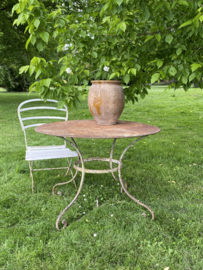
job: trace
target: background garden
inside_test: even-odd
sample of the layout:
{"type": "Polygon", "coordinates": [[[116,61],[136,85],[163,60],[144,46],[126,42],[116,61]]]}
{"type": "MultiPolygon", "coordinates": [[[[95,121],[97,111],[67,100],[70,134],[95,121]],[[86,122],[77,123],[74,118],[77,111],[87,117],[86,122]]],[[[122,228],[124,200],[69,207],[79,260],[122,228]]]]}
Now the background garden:
{"type": "MultiPolygon", "coordinates": [[[[48,171],[34,172],[35,191],[32,195],[28,163],[24,160],[25,152],[24,138],[17,115],[17,107],[24,100],[37,97],[37,94],[0,92],[0,123],[1,127],[0,138],[0,252],[0,268],[8,270],[37,269],[51,269],[55,270],[68,269],[72,270],[87,269],[103,270],[156,269],[202,269],[203,263],[202,239],[203,193],[203,149],[203,117],[202,108],[203,94],[202,90],[193,88],[186,92],[181,89],[164,91],[164,87],[153,87],[147,98],[139,101],[136,105],[127,104],[120,119],[141,122],[161,127],[161,132],[155,135],[147,137],[130,148],[123,158],[122,178],[127,181],[130,193],[137,198],[151,207],[155,214],[155,220],[151,222],[151,216],[146,210],[129,199],[124,193],[120,194],[120,187],[110,174],[106,175],[94,175],[86,174],[85,181],[81,194],[76,202],[64,216],[69,225],[65,230],[57,231],[55,227],[55,222],[58,215],[68,204],[77,192],[72,182],[60,189],[62,196],[55,196],[51,193],[54,183],[65,181],[64,171],[48,171]],[[98,196],[100,208],[96,208],[96,200],[98,196]]],[[[108,157],[112,140],[90,140],[76,139],[84,157],[97,156],[108,157]]],[[[69,113],[69,119],[92,119],[87,107],[87,100],[83,100],[80,105],[78,110],[72,109],[69,113]]],[[[118,158],[122,151],[133,139],[119,139],[115,149],[115,158],[118,158]]],[[[42,165],[55,166],[61,164],[62,160],[50,160],[42,165]]],[[[54,140],[51,136],[44,136],[41,140],[54,140]]],[[[79,183],[80,175],[75,182],[79,183]]]]}

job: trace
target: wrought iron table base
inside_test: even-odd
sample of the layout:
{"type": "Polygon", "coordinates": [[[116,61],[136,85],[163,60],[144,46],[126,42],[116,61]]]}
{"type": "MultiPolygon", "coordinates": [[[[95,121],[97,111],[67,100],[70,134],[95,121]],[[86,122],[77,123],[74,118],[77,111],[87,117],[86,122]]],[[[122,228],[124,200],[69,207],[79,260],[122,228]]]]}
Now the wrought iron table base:
{"type": "MultiPolygon", "coordinates": [[[[54,195],[55,193],[55,188],[60,185],[64,185],[72,181],[75,183],[74,180],[79,170],[82,174],[79,187],[77,192],[74,198],[71,202],[59,215],[56,221],[56,227],[58,231],[59,229],[59,222],[62,216],[74,203],[77,199],[81,191],[83,185],[85,173],[100,174],[107,173],[111,173],[114,179],[121,182],[121,191],[124,190],[127,195],[135,202],[144,207],[150,212],[152,216],[152,221],[154,218],[154,214],[150,207],[141,202],[132,196],[127,190],[127,186],[126,182],[122,179],[121,175],[122,161],[124,155],[129,148],[136,142],[147,136],[143,136],[139,138],[135,140],[125,148],[125,149],[122,153],[119,160],[117,160],[113,159],[113,153],[115,144],[117,139],[114,139],[111,149],[110,156],[110,158],[93,158],[83,159],[83,158],[80,152],[74,139],[72,138],[71,137],[72,142],[67,139],[64,137],[59,137],[61,138],[74,147],[77,152],[79,159],[74,163],[74,167],[76,171],[75,175],[72,174],[72,179],[68,181],[63,183],[59,183],[54,186],[52,191],[54,195]],[[84,162],[91,161],[95,161],[93,160],[102,161],[108,161],[110,164],[110,169],[106,170],[93,170],[85,169],[84,162]],[[113,168],[112,164],[114,163],[118,164],[118,168],[113,168]],[[114,174],[117,170],[119,178],[116,178],[114,174]],[[81,167],[78,166],[78,164],[81,164],[81,167]]],[[[67,221],[63,219],[62,224],[64,229],[67,225],[67,221]]],[[[70,164],[69,169],[70,171],[71,165],[71,164],[70,164]]]]}

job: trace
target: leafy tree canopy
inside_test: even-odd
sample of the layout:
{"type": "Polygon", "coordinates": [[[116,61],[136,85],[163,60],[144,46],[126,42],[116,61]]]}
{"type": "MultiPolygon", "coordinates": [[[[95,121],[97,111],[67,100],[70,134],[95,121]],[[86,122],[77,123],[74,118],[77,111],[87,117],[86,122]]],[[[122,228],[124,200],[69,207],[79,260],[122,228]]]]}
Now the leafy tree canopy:
{"type": "Polygon", "coordinates": [[[11,15],[11,12],[13,5],[17,3],[17,0],[4,0],[0,2],[0,53],[1,65],[8,65],[13,62],[14,63],[15,63],[19,61],[21,65],[25,64],[24,59],[24,54],[28,53],[24,50],[24,44],[27,38],[25,37],[23,33],[24,31],[24,27],[13,27],[13,19],[11,15]]]}
{"type": "Polygon", "coordinates": [[[24,26],[14,27],[13,24],[14,19],[11,15],[12,6],[17,3],[17,0],[4,0],[0,2],[0,85],[5,87],[9,90],[23,88],[24,86],[29,87],[25,82],[26,81],[25,76],[19,76],[18,71],[20,66],[24,65],[29,63],[28,55],[29,53],[25,49],[24,45],[28,36],[26,37],[24,34],[24,26]]]}
{"type": "MultiPolygon", "coordinates": [[[[39,52],[34,46],[30,46],[26,51],[25,44],[29,37],[29,33],[25,32],[25,25],[13,25],[14,20],[18,17],[17,13],[12,16],[12,7],[19,2],[17,0],[4,0],[0,2],[0,85],[5,87],[9,91],[24,91],[28,90],[30,84],[30,80],[29,75],[25,74],[19,74],[19,68],[23,65],[29,64],[31,59],[36,55],[41,57],[44,56],[44,52],[39,52]]],[[[52,48],[53,43],[50,43],[47,52],[54,57],[54,54],[52,48]]]]}
{"type": "Polygon", "coordinates": [[[31,45],[36,46],[39,52],[45,52],[53,40],[57,41],[56,51],[58,55],[54,60],[48,53],[45,57],[34,57],[28,65],[21,68],[20,73],[29,71],[30,75],[35,75],[36,82],[29,89],[39,91],[41,97],[53,97],[63,99],[67,104],[74,103],[77,99],[78,92],[86,87],[89,81],[93,79],[120,79],[126,84],[131,84],[125,91],[126,99],[134,102],[138,96],[145,97],[151,84],[157,81],[175,78],[176,82],[171,85],[176,88],[183,86],[186,91],[191,85],[191,81],[200,81],[200,87],[203,88],[201,80],[202,73],[203,27],[202,23],[203,19],[203,0],[103,0],[65,1],[55,0],[49,1],[27,0],[20,0],[13,8],[13,13],[17,12],[18,16],[14,23],[17,27],[26,24],[29,37],[26,44],[26,49],[31,45]],[[109,72],[104,70],[105,66],[109,67],[109,72]],[[76,89],[76,84],[83,84],[76,89]]]}

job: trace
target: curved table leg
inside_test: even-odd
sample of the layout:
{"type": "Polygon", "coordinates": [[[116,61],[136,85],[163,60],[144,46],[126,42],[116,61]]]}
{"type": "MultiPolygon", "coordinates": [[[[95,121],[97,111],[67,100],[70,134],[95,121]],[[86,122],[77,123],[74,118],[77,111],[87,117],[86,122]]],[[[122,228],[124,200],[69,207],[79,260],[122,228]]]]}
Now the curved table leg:
{"type": "MultiPolygon", "coordinates": [[[[115,138],[112,145],[110,155],[110,169],[114,168],[112,166],[113,153],[115,144],[117,139],[115,138]]],[[[112,175],[115,180],[119,181],[119,179],[115,177],[114,172],[112,172],[112,175]]]]}
{"type": "Polygon", "coordinates": [[[144,207],[150,212],[152,216],[152,220],[154,220],[154,214],[150,207],[146,205],[143,203],[142,203],[131,195],[127,190],[125,186],[124,181],[121,176],[121,169],[122,159],[127,150],[136,142],[140,140],[145,137],[147,136],[142,136],[144,137],[141,137],[132,142],[131,144],[127,146],[123,152],[120,157],[118,168],[118,172],[119,178],[122,188],[129,197],[134,201],[140,205],[144,207]]]}
{"type": "Polygon", "coordinates": [[[74,180],[77,175],[78,171],[76,171],[75,175],[72,174],[72,170],[70,169],[72,164],[72,162],[70,162],[69,165],[68,170],[66,174],[67,176],[67,173],[71,170],[72,177],[73,178],[68,181],[61,183],[59,183],[55,184],[52,190],[53,195],[57,195],[55,193],[55,188],[58,186],[64,185],[70,183],[72,180],[76,188],[75,180],[74,180]]]}
{"type": "MultiPolygon", "coordinates": [[[[63,139],[75,148],[75,150],[76,150],[80,160],[81,160],[82,168],[82,174],[80,184],[77,192],[76,195],[69,205],[60,213],[56,221],[56,227],[58,231],[59,229],[59,222],[62,216],[74,203],[77,199],[79,195],[82,188],[82,187],[84,180],[85,170],[83,157],[82,156],[73,138],[70,139],[74,142],[73,143],[66,139],[67,138],[61,137],[63,139]]],[[[62,223],[65,226],[63,227],[64,229],[67,225],[67,221],[65,220],[63,220],[62,223]]]]}
{"type": "MultiPolygon", "coordinates": [[[[78,172],[77,170],[74,176],[71,168],[72,162],[72,157],[70,163],[68,158],[69,166],[68,168],[65,176],[67,176],[67,175],[69,172],[70,170],[72,177],[72,179],[68,181],[61,183],[59,183],[55,184],[52,190],[53,195],[57,195],[55,193],[55,188],[58,186],[67,184],[71,182],[72,180],[76,189],[75,177],[76,177],[78,172]]],[[[77,147],[76,142],[72,139],[75,146],[77,147]]],[[[65,140],[66,140],[65,138],[61,137],[59,138],[61,138],[65,140]]],[[[80,160],[79,156],[78,158],[78,162],[80,160]]]]}
{"type": "MultiPolygon", "coordinates": [[[[117,139],[115,138],[112,145],[110,155],[110,168],[112,169],[113,168],[112,165],[113,153],[115,144],[117,139]]],[[[117,181],[119,181],[119,180],[115,175],[113,171],[112,174],[113,178],[117,181]]],[[[126,190],[127,188],[127,183],[123,180],[126,190]]],[[[123,190],[121,186],[121,192],[122,194],[122,190],[123,190]]],[[[121,166],[122,168],[122,164],[121,162],[121,166]]]]}

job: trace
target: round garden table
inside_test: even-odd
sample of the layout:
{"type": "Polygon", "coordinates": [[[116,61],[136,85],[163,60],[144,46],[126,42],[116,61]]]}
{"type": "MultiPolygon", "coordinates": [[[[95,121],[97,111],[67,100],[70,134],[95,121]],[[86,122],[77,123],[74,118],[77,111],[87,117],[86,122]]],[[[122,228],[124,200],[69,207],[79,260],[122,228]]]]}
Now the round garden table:
{"type": "MultiPolygon", "coordinates": [[[[121,178],[122,159],[127,150],[136,142],[145,137],[151,135],[158,133],[160,130],[159,128],[151,125],[129,121],[120,121],[115,125],[106,126],[98,125],[95,120],[68,120],[70,121],[57,122],[46,124],[41,125],[35,128],[36,132],[48,135],[52,135],[61,138],[74,147],[77,152],[78,156],[78,161],[74,162],[74,167],[76,171],[75,175],[68,182],[56,184],[53,188],[53,192],[55,195],[55,187],[59,185],[63,185],[75,180],[78,171],[82,172],[80,184],[76,195],[69,205],[60,213],[56,221],[56,228],[59,229],[59,222],[62,216],[73,204],[77,199],[80,193],[84,181],[85,173],[100,174],[107,173],[111,173],[115,180],[120,181],[122,188],[129,197],[134,201],[149,210],[152,216],[152,221],[154,218],[154,214],[150,207],[142,203],[131,195],[127,190],[127,185],[125,181],[121,178]],[[111,148],[110,157],[106,158],[95,157],[93,158],[83,159],[82,155],[74,139],[75,138],[107,139],[113,139],[113,143],[111,148]],[[117,139],[133,138],[135,137],[139,137],[131,142],[124,150],[121,154],[120,159],[118,160],[113,159],[113,153],[115,144],[117,139]],[[107,161],[110,165],[110,169],[104,170],[91,170],[85,168],[85,162],[94,161],[107,161]],[[114,169],[112,165],[115,162],[118,166],[114,169]],[[118,173],[118,178],[113,174],[117,171],[118,173]]],[[[66,220],[62,221],[64,227],[68,226],[66,220]]]]}

